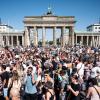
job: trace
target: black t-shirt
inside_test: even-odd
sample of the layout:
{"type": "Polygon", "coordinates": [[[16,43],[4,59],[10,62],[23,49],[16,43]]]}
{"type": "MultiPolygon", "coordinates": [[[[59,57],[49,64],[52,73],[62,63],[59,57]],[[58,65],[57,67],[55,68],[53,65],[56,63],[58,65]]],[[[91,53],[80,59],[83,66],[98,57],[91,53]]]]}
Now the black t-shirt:
{"type": "Polygon", "coordinates": [[[1,78],[2,76],[2,79],[3,83],[5,79],[6,81],[6,82],[4,86],[4,88],[7,88],[9,77],[9,73],[6,71],[2,73],[1,78]]]}
{"type": "MultiPolygon", "coordinates": [[[[71,91],[70,93],[70,100],[80,100],[80,95],[78,93],[78,96],[75,96],[71,91]]],[[[75,91],[80,91],[80,85],[78,84],[71,84],[72,89],[75,91]]]]}

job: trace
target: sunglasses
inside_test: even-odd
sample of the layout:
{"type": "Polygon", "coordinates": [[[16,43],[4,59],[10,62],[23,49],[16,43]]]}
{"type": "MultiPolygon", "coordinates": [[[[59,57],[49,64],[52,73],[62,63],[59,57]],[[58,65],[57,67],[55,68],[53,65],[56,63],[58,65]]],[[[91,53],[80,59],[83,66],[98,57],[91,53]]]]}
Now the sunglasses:
{"type": "Polygon", "coordinates": [[[32,72],[32,70],[27,70],[27,72],[32,72]]]}
{"type": "Polygon", "coordinates": [[[49,75],[45,75],[43,76],[47,76],[49,75]]]}

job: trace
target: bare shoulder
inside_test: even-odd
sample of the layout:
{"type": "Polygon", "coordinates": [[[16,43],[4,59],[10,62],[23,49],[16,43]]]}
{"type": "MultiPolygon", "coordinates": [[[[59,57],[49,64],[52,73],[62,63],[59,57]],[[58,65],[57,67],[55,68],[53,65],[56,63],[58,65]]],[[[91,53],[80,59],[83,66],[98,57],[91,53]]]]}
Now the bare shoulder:
{"type": "Polygon", "coordinates": [[[98,90],[100,94],[100,86],[98,86],[98,90]]]}
{"type": "MultiPolygon", "coordinates": [[[[95,86],[96,90],[97,89],[100,94],[100,87],[99,86],[95,86]]],[[[94,88],[94,87],[92,87],[92,91],[94,88]]]]}
{"type": "Polygon", "coordinates": [[[93,90],[93,87],[90,87],[87,89],[92,90],[93,90]]]}

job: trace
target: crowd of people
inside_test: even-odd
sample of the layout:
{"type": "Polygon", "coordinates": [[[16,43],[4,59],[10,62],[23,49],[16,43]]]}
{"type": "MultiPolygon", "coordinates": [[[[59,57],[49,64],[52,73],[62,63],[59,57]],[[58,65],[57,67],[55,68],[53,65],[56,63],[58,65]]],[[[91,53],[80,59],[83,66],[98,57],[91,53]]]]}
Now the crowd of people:
{"type": "Polygon", "coordinates": [[[26,47],[18,46],[13,48],[6,46],[2,48],[0,48],[0,100],[100,100],[100,48],[98,47],[78,46],[67,46],[63,47],[57,47],[53,46],[47,47],[26,47]]]}

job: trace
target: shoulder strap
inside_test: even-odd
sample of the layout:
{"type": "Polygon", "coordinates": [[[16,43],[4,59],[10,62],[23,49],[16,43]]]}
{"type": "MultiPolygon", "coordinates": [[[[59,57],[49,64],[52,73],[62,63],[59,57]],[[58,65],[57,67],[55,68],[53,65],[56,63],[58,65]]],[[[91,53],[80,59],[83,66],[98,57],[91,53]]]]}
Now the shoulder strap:
{"type": "Polygon", "coordinates": [[[48,90],[48,91],[51,95],[52,96],[54,94],[50,93],[52,92],[48,90]]]}
{"type": "Polygon", "coordinates": [[[100,94],[97,89],[93,86],[94,87],[96,91],[99,96],[100,99],[100,94]]]}

